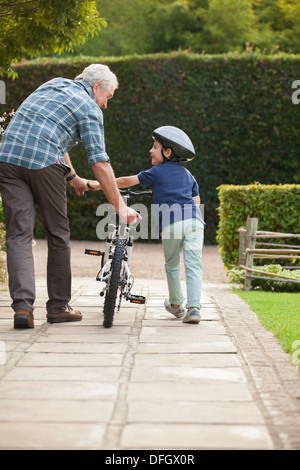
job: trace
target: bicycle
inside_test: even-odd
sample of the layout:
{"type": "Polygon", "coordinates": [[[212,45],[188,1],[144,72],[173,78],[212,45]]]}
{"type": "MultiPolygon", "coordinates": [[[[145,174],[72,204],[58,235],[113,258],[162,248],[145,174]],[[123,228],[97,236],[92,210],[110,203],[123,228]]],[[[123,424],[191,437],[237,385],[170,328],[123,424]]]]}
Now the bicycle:
{"type": "MultiPolygon", "coordinates": [[[[146,300],[144,296],[130,294],[134,283],[134,278],[130,271],[129,266],[134,244],[134,238],[136,227],[120,223],[116,225],[111,223],[108,227],[108,234],[105,243],[105,251],[103,252],[96,250],[85,249],[85,254],[97,256],[101,256],[101,267],[95,279],[106,283],[99,296],[105,296],[103,311],[104,315],[103,327],[108,328],[112,327],[115,313],[117,297],[119,292],[119,302],[117,306],[117,311],[120,310],[122,298],[136,304],[144,304],[146,300]]],[[[152,190],[140,191],[134,191],[128,189],[119,191],[124,198],[126,203],[129,205],[131,196],[137,196],[152,195],[152,190]]]]}

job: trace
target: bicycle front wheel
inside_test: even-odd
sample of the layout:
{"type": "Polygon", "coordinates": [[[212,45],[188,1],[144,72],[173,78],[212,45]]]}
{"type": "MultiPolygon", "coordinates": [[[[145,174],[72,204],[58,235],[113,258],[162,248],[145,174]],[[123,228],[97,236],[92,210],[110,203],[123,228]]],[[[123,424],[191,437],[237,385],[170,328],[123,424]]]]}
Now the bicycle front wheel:
{"type": "Polygon", "coordinates": [[[122,262],[124,254],[124,242],[117,238],[116,243],[114,254],[111,267],[111,274],[108,288],[106,292],[103,313],[104,311],[104,318],[103,325],[106,329],[112,327],[113,323],[116,302],[120,280],[120,275],[122,266],[122,262]]]}

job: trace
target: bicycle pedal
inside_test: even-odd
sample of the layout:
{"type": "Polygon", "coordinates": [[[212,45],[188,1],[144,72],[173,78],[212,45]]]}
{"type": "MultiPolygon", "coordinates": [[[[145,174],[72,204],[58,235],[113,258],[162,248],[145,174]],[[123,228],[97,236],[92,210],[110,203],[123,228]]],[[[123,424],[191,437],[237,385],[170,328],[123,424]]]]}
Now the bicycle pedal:
{"type": "Polygon", "coordinates": [[[143,304],[145,304],[146,300],[147,299],[143,296],[135,295],[129,295],[126,300],[128,300],[132,303],[143,304]]]}
{"type": "Polygon", "coordinates": [[[87,254],[97,256],[101,256],[105,253],[98,250],[86,249],[85,250],[85,254],[87,254]]]}

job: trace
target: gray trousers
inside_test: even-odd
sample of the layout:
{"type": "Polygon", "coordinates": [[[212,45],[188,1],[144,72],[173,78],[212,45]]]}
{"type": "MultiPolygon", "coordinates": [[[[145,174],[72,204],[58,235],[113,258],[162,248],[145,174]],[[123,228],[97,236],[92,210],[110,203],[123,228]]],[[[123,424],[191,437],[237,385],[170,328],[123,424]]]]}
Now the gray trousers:
{"type": "Polygon", "coordinates": [[[24,309],[33,312],[36,294],[35,287],[35,281],[34,262],[32,250],[32,244],[36,207],[38,207],[46,233],[48,246],[47,275],[48,300],[46,305],[47,313],[59,313],[65,310],[71,298],[70,230],[66,207],[66,193],[65,170],[64,166],[55,164],[39,170],[31,170],[7,163],[0,162],[0,191],[2,199],[6,228],[7,263],[9,280],[9,287],[13,310],[24,309]]]}

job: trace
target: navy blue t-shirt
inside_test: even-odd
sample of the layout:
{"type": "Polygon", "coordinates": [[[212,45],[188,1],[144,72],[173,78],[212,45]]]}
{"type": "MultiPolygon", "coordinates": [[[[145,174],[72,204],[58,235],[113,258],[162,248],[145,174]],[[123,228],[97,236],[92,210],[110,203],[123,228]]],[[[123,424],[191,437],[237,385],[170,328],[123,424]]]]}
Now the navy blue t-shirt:
{"type": "Polygon", "coordinates": [[[154,165],[151,169],[141,172],[137,175],[141,185],[147,185],[152,187],[154,207],[159,224],[159,232],[164,227],[172,223],[189,218],[198,218],[204,223],[202,215],[200,210],[193,200],[194,197],[199,195],[199,187],[193,175],[184,167],[177,162],[168,161],[162,164],[154,165]]]}

